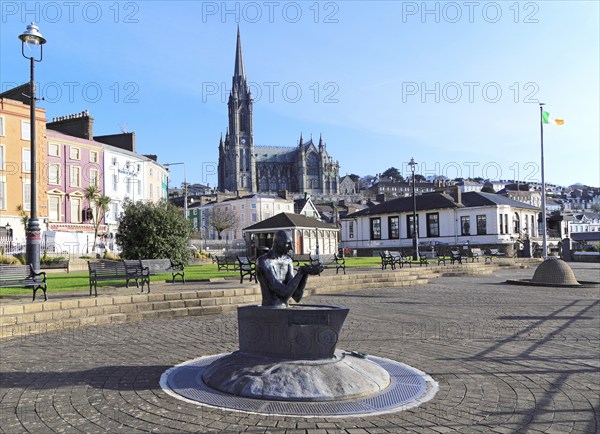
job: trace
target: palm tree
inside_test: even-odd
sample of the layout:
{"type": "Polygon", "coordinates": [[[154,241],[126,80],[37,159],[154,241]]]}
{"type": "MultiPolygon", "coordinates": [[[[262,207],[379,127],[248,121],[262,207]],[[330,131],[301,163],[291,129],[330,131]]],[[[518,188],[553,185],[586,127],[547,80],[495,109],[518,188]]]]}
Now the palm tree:
{"type": "Polygon", "coordinates": [[[88,201],[90,209],[92,209],[92,220],[94,227],[94,237],[92,251],[95,252],[98,233],[100,224],[101,224],[105,214],[108,211],[111,200],[110,196],[103,195],[97,186],[91,185],[84,190],[85,197],[88,201]]]}
{"type": "Polygon", "coordinates": [[[24,210],[23,205],[17,205],[17,212],[19,213],[21,221],[24,227],[25,232],[27,232],[27,229],[29,217],[26,211],[24,210]]]}

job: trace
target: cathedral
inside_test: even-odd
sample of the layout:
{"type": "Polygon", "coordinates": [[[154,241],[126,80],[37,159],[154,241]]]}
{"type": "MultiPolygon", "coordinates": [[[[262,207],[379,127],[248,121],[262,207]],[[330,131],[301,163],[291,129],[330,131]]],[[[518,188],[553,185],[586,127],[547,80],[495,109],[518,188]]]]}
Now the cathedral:
{"type": "Polygon", "coordinates": [[[304,142],[301,134],[297,147],[255,146],[253,130],[253,100],[247,84],[243,61],[240,34],[238,29],[234,71],[228,105],[229,124],[225,138],[221,137],[219,144],[218,183],[219,191],[243,194],[276,192],[284,189],[293,194],[332,195],[338,194],[339,172],[339,164],[327,153],[325,144],[320,137],[317,146],[311,139],[304,142]]]}

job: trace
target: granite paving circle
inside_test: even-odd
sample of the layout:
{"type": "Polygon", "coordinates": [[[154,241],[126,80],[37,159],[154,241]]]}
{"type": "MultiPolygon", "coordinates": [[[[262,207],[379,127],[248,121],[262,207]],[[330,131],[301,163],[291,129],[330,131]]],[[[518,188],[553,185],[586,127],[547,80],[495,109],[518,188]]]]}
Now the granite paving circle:
{"type": "MultiPolygon", "coordinates": [[[[406,411],[345,419],[324,416],[309,419],[292,416],[250,414],[209,407],[202,407],[173,398],[159,387],[161,375],[171,367],[199,357],[231,352],[237,349],[236,313],[67,329],[0,342],[0,432],[7,433],[143,433],[262,433],[309,434],[446,433],[592,433],[600,431],[600,293],[598,287],[551,290],[541,287],[503,284],[508,279],[531,278],[533,270],[500,269],[487,276],[443,277],[422,285],[323,294],[308,298],[307,303],[341,305],[351,308],[340,337],[338,347],[392,360],[398,360],[428,373],[439,383],[439,391],[432,400],[406,411]]],[[[570,264],[578,280],[598,281],[599,264],[570,264]]]]}

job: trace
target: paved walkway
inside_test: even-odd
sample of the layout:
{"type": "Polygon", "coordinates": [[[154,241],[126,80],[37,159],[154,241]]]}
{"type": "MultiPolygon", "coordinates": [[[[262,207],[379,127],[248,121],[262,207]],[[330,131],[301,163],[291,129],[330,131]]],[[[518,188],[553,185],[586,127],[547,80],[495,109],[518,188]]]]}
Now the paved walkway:
{"type": "MultiPolygon", "coordinates": [[[[499,269],[494,275],[467,277],[443,277],[422,285],[318,295],[307,299],[311,303],[347,305],[351,310],[337,348],[354,350],[401,361],[431,374],[441,387],[435,398],[422,406],[405,412],[376,417],[310,419],[252,415],[204,408],[176,400],[162,392],[158,384],[161,374],[169,367],[199,356],[234,351],[237,347],[236,313],[78,328],[19,338],[0,343],[0,431],[8,433],[33,432],[109,432],[126,433],[149,432],[192,432],[313,433],[484,432],[594,433],[600,430],[600,296],[598,288],[557,289],[502,284],[507,279],[532,277],[533,270],[499,269]]],[[[598,264],[573,264],[573,269],[580,280],[600,280],[598,264]]]]}

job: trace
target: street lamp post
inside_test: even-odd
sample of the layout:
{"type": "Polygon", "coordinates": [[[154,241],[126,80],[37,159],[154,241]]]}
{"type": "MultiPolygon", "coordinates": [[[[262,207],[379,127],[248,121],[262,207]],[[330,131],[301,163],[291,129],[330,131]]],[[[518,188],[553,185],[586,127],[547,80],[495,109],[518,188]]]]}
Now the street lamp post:
{"type": "Polygon", "coordinates": [[[545,186],[544,165],[544,158],[543,135],[543,107],[546,103],[539,103],[540,113],[540,123],[541,145],[541,201],[542,229],[542,251],[543,259],[546,260],[547,258],[547,233],[546,210],[546,190],[545,186]]]}
{"type": "Polygon", "coordinates": [[[34,78],[34,66],[35,62],[41,62],[43,57],[43,45],[47,41],[41,34],[38,27],[32,22],[19,37],[22,42],[22,53],[23,57],[30,60],[30,170],[30,215],[28,222],[26,233],[26,262],[31,265],[34,270],[38,271],[40,267],[40,246],[41,242],[39,221],[37,215],[37,178],[36,155],[36,86],[34,78]],[[38,60],[35,54],[32,50],[33,46],[39,46],[40,47],[38,60]],[[25,46],[32,51],[30,56],[25,53],[25,46]]]}
{"type": "MultiPolygon", "coordinates": [[[[175,163],[164,163],[163,166],[167,167],[168,171],[168,167],[176,165],[183,165],[184,171],[184,214],[186,221],[188,218],[188,189],[186,176],[185,163],[183,162],[179,162],[175,163]]],[[[167,196],[168,194],[168,179],[170,178],[167,178],[167,196]]]]}
{"type": "Polygon", "coordinates": [[[413,210],[413,257],[413,261],[417,261],[419,257],[418,246],[418,228],[416,214],[416,205],[415,182],[415,167],[417,163],[415,161],[412,157],[409,163],[408,163],[411,168],[412,176],[412,188],[413,210]]]}

